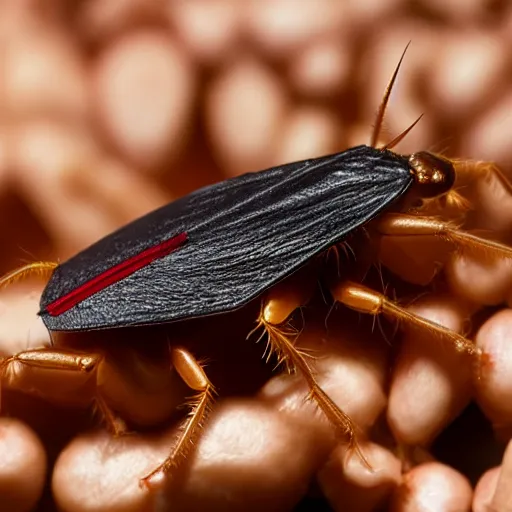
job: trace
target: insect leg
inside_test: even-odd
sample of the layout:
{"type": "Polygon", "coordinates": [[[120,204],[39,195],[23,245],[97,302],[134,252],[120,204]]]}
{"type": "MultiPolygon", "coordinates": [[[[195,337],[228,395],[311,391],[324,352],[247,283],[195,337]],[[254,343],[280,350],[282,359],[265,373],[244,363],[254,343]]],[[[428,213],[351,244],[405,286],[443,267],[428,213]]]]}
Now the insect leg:
{"type": "MultiPolygon", "coordinates": [[[[19,364],[27,368],[38,368],[44,370],[66,371],[83,373],[91,375],[97,375],[97,371],[100,364],[103,360],[103,356],[99,354],[86,354],[64,350],[37,349],[24,351],[4,359],[0,364],[0,379],[8,379],[10,386],[16,387],[16,380],[21,380],[21,374],[13,372],[10,376],[8,370],[14,365],[19,364]]],[[[125,431],[125,427],[123,422],[117,418],[107,405],[104,399],[99,392],[97,385],[94,399],[100,411],[109,430],[116,435],[122,435],[125,431]]],[[[46,396],[42,392],[41,396],[46,396]]]]}
{"type": "Polygon", "coordinates": [[[427,330],[443,339],[449,340],[456,350],[462,353],[466,353],[473,357],[480,358],[481,352],[472,342],[463,336],[441,325],[421,317],[400,306],[383,295],[362,285],[347,281],[342,281],[331,288],[331,292],[335,300],[356,311],[372,315],[383,315],[400,322],[416,327],[427,330]]]}
{"type": "Polygon", "coordinates": [[[512,258],[512,248],[498,242],[482,238],[463,231],[458,229],[448,222],[444,222],[430,217],[421,217],[403,214],[386,214],[374,221],[373,225],[381,234],[391,236],[437,236],[450,242],[462,249],[478,250],[485,255],[498,256],[508,258],[512,258]]]}
{"type": "Polygon", "coordinates": [[[49,277],[58,265],[59,264],[55,262],[42,261],[31,263],[12,271],[0,278],[0,288],[1,288],[19,280],[35,275],[36,276],[49,277]]]}
{"type": "Polygon", "coordinates": [[[309,389],[308,400],[314,400],[333,426],[337,435],[348,437],[349,449],[354,449],[366,466],[371,469],[370,465],[361,451],[356,440],[356,427],[349,416],[336,405],[320,386],[308,361],[312,356],[306,352],[296,347],[294,343],[299,334],[291,328],[283,324],[294,311],[306,303],[309,299],[310,293],[305,293],[304,289],[289,286],[284,285],[276,287],[270,291],[262,306],[262,313],[260,314],[259,325],[263,326],[267,334],[270,351],[277,353],[280,363],[284,362],[290,371],[296,371],[300,372],[308,384],[309,389]]]}
{"type": "Polygon", "coordinates": [[[170,470],[177,467],[187,456],[198,436],[205,422],[214,402],[215,389],[209,380],[202,366],[189,351],[180,347],[172,348],[171,354],[173,366],[187,385],[198,393],[189,403],[191,409],[188,417],[183,425],[179,438],[171,453],[161,464],[142,479],[140,483],[142,487],[148,487],[154,479],[162,478],[170,470]]]}
{"type": "Polygon", "coordinates": [[[267,348],[265,351],[267,363],[273,353],[277,353],[279,358],[279,363],[284,362],[287,366],[289,371],[294,370],[290,365],[291,361],[287,358],[283,356],[282,352],[279,348],[279,339],[292,339],[296,337],[299,332],[290,324],[289,319],[293,312],[305,305],[310,299],[313,292],[314,281],[306,279],[300,281],[294,277],[278,284],[268,291],[263,301],[256,328],[248,334],[248,338],[256,331],[262,327],[267,335],[267,348]]]}
{"type": "Polygon", "coordinates": [[[478,178],[486,178],[493,176],[498,180],[506,191],[510,194],[512,194],[512,184],[505,174],[501,171],[497,165],[493,162],[481,161],[453,160],[453,164],[455,168],[455,172],[458,180],[465,182],[471,182],[478,178]]]}

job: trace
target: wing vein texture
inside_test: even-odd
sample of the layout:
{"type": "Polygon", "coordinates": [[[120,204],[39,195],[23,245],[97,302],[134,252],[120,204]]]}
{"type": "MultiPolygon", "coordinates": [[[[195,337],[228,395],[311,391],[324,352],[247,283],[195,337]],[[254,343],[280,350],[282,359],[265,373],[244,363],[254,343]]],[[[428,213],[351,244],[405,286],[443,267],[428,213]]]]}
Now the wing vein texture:
{"type": "Polygon", "coordinates": [[[229,311],[241,306],[299,268],[307,261],[370,220],[403,194],[412,182],[407,159],[390,152],[359,145],[347,151],[322,158],[289,164],[256,173],[250,173],[199,190],[141,218],[96,243],[56,269],[42,297],[41,306],[43,319],[50,330],[81,330],[165,322],[229,311]],[[170,254],[153,262],[122,280],[89,297],[61,315],[52,318],[44,313],[48,304],[123,261],[182,232],[188,232],[188,243],[170,254]]]}

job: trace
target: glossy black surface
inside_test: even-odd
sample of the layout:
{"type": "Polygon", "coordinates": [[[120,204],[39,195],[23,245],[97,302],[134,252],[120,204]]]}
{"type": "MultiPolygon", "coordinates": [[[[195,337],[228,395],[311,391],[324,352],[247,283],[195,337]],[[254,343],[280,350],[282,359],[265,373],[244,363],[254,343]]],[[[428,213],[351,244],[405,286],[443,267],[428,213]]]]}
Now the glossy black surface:
{"type": "Polygon", "coordinates": [[[380,213],[408,189],[413,181],[407,159],[389,151],[359,146],[337,154],[280,166],[256,173],[250,173],[198,190],[139,219],[101,240],[57,268],[43,293],[41,307],[43,320],[49,329],[69,331],[164,322],[229,311],[241,306],[296,270],[307,261],[380,213]],[[179,249],[86,299],[59,316],[51,317],[44,311],[47,305],[113,266],[183,231],[188,233],[189,241],[179,249]]]}

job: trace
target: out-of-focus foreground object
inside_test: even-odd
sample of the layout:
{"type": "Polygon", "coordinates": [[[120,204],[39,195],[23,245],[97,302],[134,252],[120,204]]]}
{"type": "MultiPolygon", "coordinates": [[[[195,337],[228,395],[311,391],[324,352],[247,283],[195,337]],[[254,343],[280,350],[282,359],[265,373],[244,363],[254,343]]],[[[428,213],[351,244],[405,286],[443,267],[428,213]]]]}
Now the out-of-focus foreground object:
{"type": "MultiPolygon", "coordinates": [[[[213,0],[11,1],[0,5],[0,274],[31,260],[65,259],[128,221],[199,187],[231,176],[306,157],[313,157],[367,142],[377,101],[400,52],[412,40],[409,56],[391,100],[384,139],[403,130],[423,111],[425,116],[398,148],[401,153],[430,150],[461,158],[494,161],[506,175],[512,170],[512,113],[511,64],[506,51],[512,40],[512,5],[502,1],[309,0],[213,0]]],[[[387,450],[385,441],[368,449],[383,466],[382,478],[367,481],[355,462],[343,469],[344,453],[335,451],[318,474],[320,493],[336,511],[356,502],[370,511],[385,495],[396,510],[408,510],[402,502],[422,503],[416,494],[443,479],[447,493],[434,504],[448,509],[455,494],[463,511],[469,507],[467,475],[474,484],[483,472],[501,464],[501,448],[474,417],[474,437],[459,440],[459,456],[433,443],[450,422],[464,410],[473,395],[502,440],[510,439],[507,325],[512,291],[512,267],[504,261],[483,261],[469,252],[452,259],[425,241],[389,241],[380,248],[382,260],[405,280],[422,286],[437,271],[424,263],[441,253],[445,261],[444,288],[414,302],[413,311],[466,335],[470,316],[478,345],[491,354],[491,363],[474,383],[462,362],[434,341],[430,349],[417,332],[406,332],[399,354],[376,355],[367,343],[360,342],[369,352],[350,346],[346,353],[326,355],[334,395],[362,425],[373,424],[387,404],[387,422],[395,439],[429,448],[444,464],[433,462],[397,472],[400,456],[387,450]],[[387,359],[396,358],[392,379],[386,378],[387,359]],[[402,255],[414,252],[413,261],[402,255]],[[361,385],[366,391],[356,400],[361,385]],[[346,503],[339,489],[347,490],[346,503]],[[363,497],[360,489],[373,489],[363,497]]],[[[199,469],[190,487],[199,507],[208,507],[198,496],[208,496],[204,475],[221,487],[221,475],[234,476],[247,461],[248,481],[239,482],[239,506],[253,479],[268,484],[268,495],[248,492],[259,506],[287,509],[308,493],[309,482],[325,460],[327,448],[316,438],[329,435],[320,425],[293,432],[285,420],[268,413],[264,402],[285,411],[301,424],[292,412],[303,405],[301,384],[277,377],[264,386],[256,404],[251,397],[266,380],[255,367],[254,388],[244,389],[242,403],[227,404],[215,421],[197,462],[199,469]],[[275,442],[261,459],[255,452],[236,469],[214,472],[206,461],[234,442],[242,452],[251,448],[250,428],[264,439],[267,428],[275,442]],[[233,417],[248,417],[245,429],[221,426],[233,417]],[[288,471],[289,480],[268,477],[279,469],[288,471]],[[287,452],[293,450],[296,464],[283,467],[287,452]]],[[[482,169],[482,175],[461,180],[459,189],[472,207],[465,228],[495,233],[496,241],[511,244],[512,196],[498,174],[482,169]]],[[[26,286],[1,292],[0,347],[5,356],[49,341],[35,315],[38,285],[34,297],[26,286]]],[[[153,424],[168,415],[187,392],[160,367],[157,387],[144,395],[141,374],[137,386],[125,387],[116,369],[105,370],[106,380],[117,383],[116,393],[136,395],[130,411],[136,424],[153,424]],[[148,396],[153,396],[152,413],[148,418],[148,396]]],[[[78,488],[64,487],[79,460],[90,462],[91,490],[96,459],[84,456],[90,446],[108,447],[104,439],[94,438],[89,444],[75,437],[58,462],[53,478],[53,494],[64,510],[79,510],[85,499],[78,488]]],[[[58,410],[52,423],[45,405],[7,396],[29,412],[23,417],[44,440],[51,465],[67,440],[57,440],[56,417],[65,425],[68,417],[58,410]]],[[[41,448],[31,432],[9,424],[10,439],[21,439],[33,462],[30,492],[21,492],[18,510],[30,510],[40,491],[47,466],[41,448]]],[[[483,476],[473,500],[475,509],[487,500],[499,510],[506,503],[507,457],[499,477],[483,476]]],[[[50,486],[46,485],[39,510],[52,510],[50,486]]],[[[144,463],[149,469],[167,450],[156,448],[144,463]]],[[[404,297],[417,299],[428,290],[421,287],[403,291],[404,297]]],[[[106,489],[117,473],[107,468],[101,481],[106,489]]],[[[61,379],[51,375],[49,386],[63,387],[61,379]]],[[[351,334],[332,335],[341,346],[351,334]]],[[[125,365],[142,373],[134,358],[125,365]]],[[[258,366],[260,353],[248,347],[258,366]]],[[[77,418],[78,427],[91,418],[77,418]]],[[[107,504],[86,505],[107,510],[107,504]]],[[[417,454],[402,459],[417,461],[417,454]]],[[[23,487],[29,479],[15,481],[23,487]]]]}

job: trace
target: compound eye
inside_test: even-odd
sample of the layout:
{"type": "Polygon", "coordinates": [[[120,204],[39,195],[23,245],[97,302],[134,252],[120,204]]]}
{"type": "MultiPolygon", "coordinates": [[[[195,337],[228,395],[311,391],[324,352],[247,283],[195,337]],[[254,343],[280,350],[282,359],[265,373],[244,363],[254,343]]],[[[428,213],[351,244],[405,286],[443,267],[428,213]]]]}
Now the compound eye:
{"type": "Polygon", "coordinates": [[[445,194],[453,187],[455,180],[455,170],[451,161],[447,159],[429,152],[419,152],[412,154],[409,158],[409,164],[417,187],[417,191],[420,196],[424,198],[430,198],[445,194]]]}

